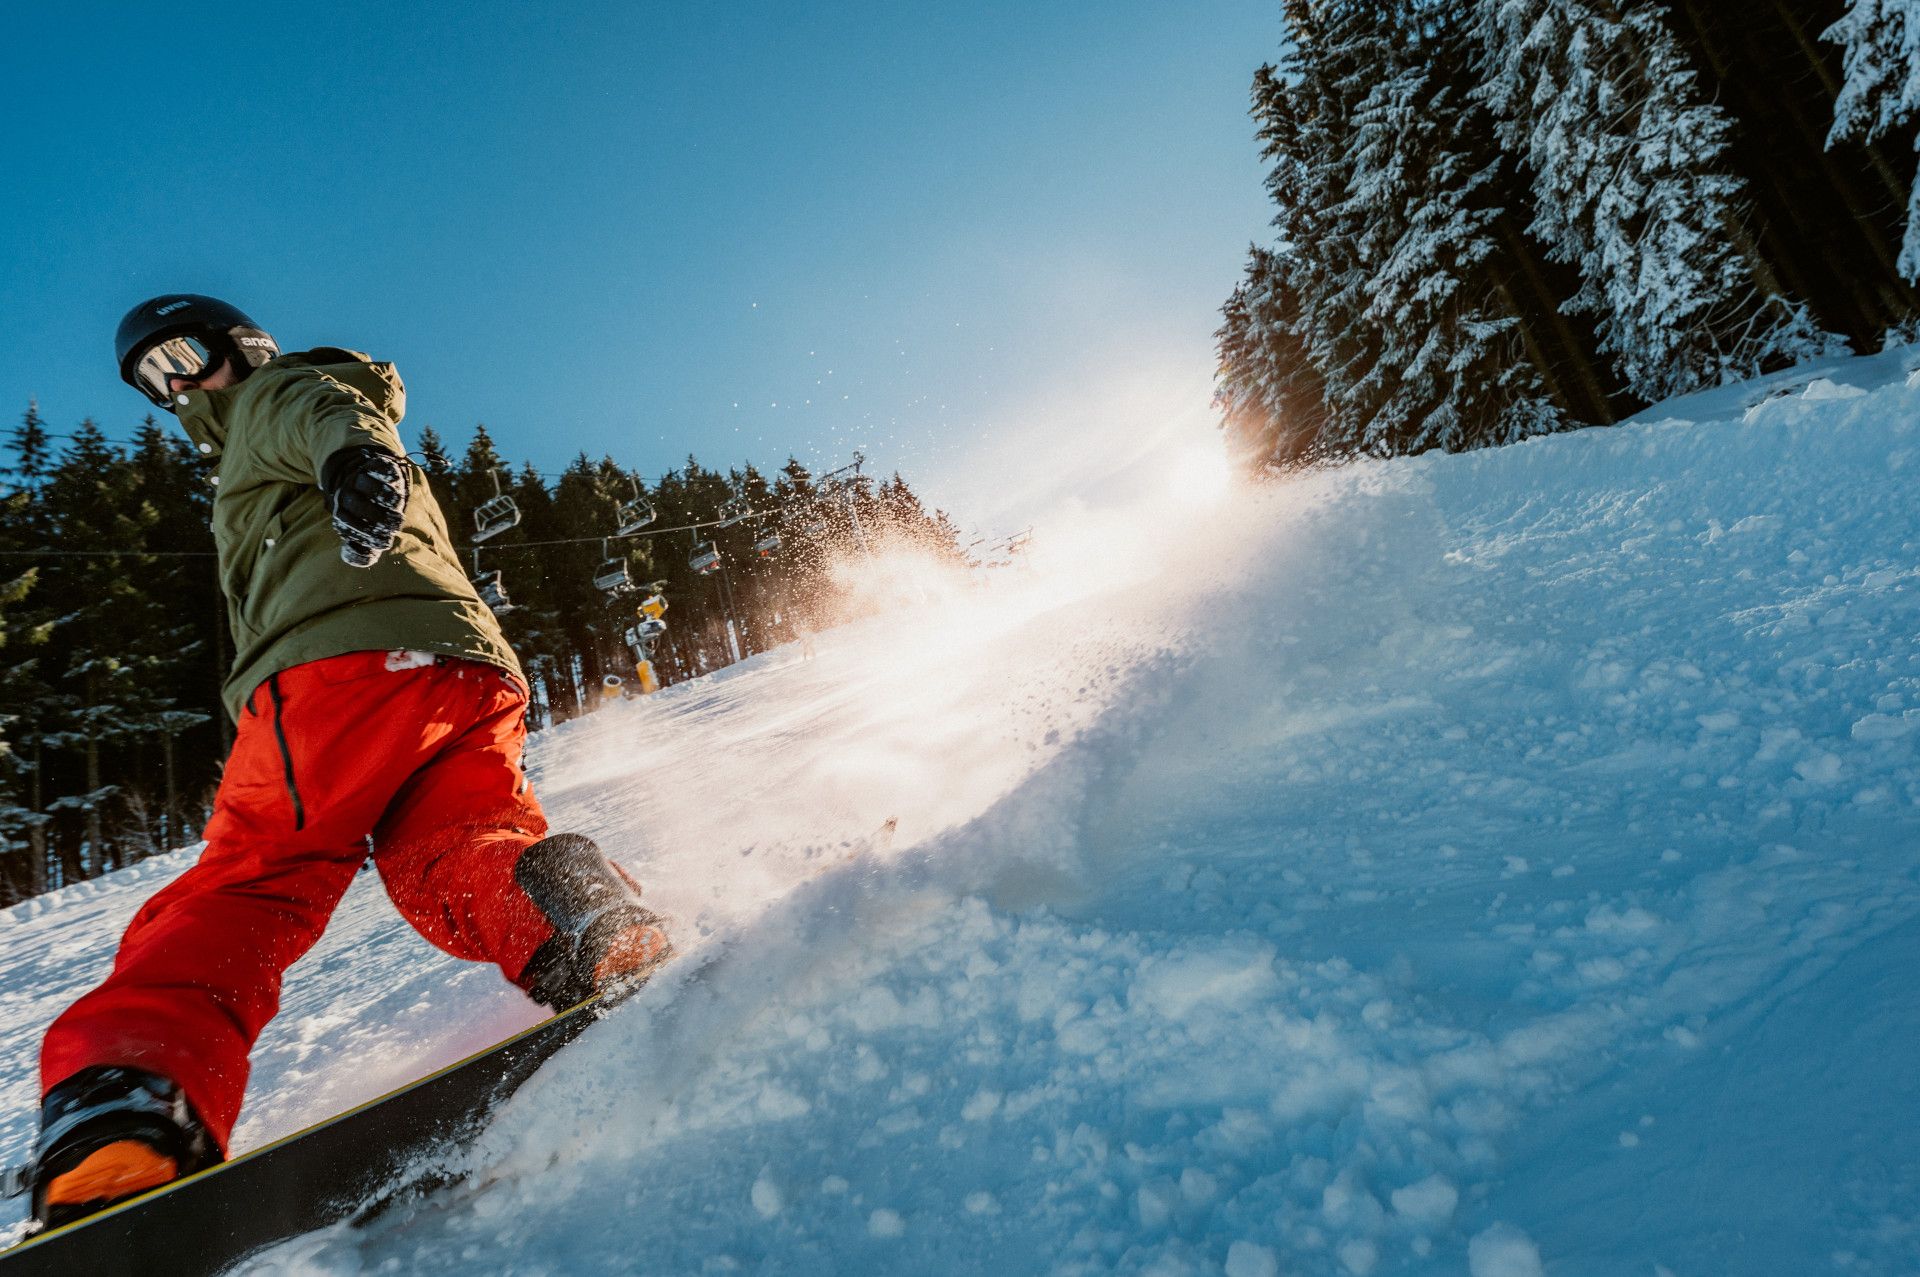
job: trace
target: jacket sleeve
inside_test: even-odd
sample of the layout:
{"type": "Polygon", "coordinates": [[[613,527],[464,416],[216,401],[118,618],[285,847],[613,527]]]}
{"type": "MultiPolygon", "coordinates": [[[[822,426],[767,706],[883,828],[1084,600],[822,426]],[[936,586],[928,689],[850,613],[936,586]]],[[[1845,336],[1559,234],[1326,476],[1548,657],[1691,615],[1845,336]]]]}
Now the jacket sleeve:
{"type": "Polygon", "coordinates": [[[345,448],[372,446],[399,457],[406,453],[396,430],[383,413],[361,392],[313,368],[287,369],[269,385],[261,388],[266,398],[259,405],[260,415],[270,428],[253,443],[261,466],[288,481],[317,486],[326,460],[345,448]]]}

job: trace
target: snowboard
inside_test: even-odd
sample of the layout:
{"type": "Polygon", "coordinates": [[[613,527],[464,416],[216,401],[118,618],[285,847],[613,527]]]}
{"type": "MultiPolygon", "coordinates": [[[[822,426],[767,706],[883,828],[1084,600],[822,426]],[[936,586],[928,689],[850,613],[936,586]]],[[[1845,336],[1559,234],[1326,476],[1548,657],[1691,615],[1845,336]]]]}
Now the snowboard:
{"type": "Polygon", "coordinates": [[[478,1134],[491,1110],[525,1081],[540,1065],[624,996],[599,995],[464,1059],[352,1109],[82,1220],[30,1237],[0,1254],[0,1277],[85,1273],[98,1277],[163,1277],[217,1273],[263,1247],[342,1221],[371,1219],[402,1198],[434,1187],[402,1175],[412,1159],[432,1149],[457,1146],[478,1134]]]}

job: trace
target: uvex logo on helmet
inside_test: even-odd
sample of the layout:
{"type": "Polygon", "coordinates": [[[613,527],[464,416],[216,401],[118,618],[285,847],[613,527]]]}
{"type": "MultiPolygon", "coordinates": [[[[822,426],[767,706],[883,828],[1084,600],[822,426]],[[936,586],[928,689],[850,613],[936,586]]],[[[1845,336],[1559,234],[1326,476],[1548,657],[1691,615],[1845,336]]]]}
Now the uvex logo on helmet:
{"type": "Polygon", "coordinates": [[[170,303],[157,309],[156,315],[165,315],[181,309],[191,304],[190,299],[183,298],[170,303]]]}

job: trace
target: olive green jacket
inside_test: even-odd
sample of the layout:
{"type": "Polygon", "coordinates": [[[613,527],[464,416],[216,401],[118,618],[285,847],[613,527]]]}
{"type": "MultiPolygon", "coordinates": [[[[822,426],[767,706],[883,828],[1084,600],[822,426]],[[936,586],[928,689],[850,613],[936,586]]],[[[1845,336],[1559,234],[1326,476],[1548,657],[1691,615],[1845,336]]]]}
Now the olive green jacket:
{"type": "Polygon", "coordinates": [[[321,348],[277,357],[234,387],[176,395],[175,413],[194,444],[217,463],[212,523],[236,655],[222,698],[236,720],[253,691],[272,674],[299,664],[353,651],[413,649],[493,664],[525,681],[514,653],[467,577],[425,476],[416,466],[403,526],[392,549],[369,569],[345,565],[318,478],[325,461],[340,449],[371,445],[404,456],[396,427],[404,414],[405,390],[393,366],[344,349],[321,348]]]}

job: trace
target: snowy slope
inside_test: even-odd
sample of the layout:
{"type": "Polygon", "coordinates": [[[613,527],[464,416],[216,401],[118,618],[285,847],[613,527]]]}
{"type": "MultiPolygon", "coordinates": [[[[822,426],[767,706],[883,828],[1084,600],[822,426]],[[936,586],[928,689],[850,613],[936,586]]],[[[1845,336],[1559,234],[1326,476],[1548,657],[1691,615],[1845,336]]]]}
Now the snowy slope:
{"type": "MultiPolygon", "coordinates": [[[[546,735],[534,776],[557,822],[599,836],[675,918],[690,953],[657,987],[555,1057],[465,1159],[471,1178],[415,1216],[298,1240],[248,1266],[252,1272],[952,1272],[1778,1274],[1920,1272],[1920,854],[1920,515],[1920,396],[1898,354],[1789,378],[1783,398],[1751,385],[1669,405],[1640,422],[1490,452],[1358,466],[1203,508],[1198,482],[1144,504],[1048,519],[1032,574],[985,593],[941,590],[906,614],[822,636],[814,662],[787,651],[546,735]]],[[[241,1142],[261,1141],[530,1020],[530,1010],[487,972],[446,961],[411,937],[364,878],[322,944],[290,978],[288,1009],[263,1040],[241,1142]]],[[[0,1158],[24,1152],[36,1028],[105,966],[112,932],[182,859],[28,904],[0,922],[9,1086],[0,1158]]]]}

